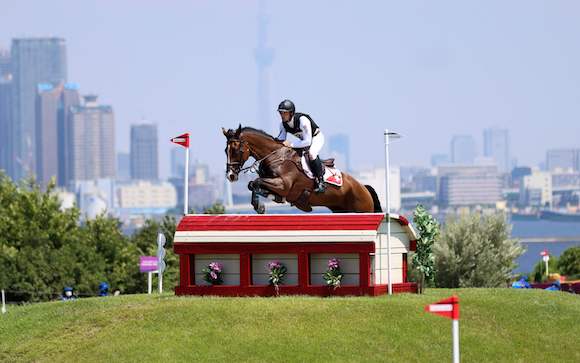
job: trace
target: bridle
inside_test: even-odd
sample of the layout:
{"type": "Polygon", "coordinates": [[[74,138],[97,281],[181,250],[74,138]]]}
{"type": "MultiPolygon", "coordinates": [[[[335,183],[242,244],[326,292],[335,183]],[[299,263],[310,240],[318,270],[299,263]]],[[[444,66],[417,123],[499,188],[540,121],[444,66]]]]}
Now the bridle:
{"type": "Polygon", "coordinates": [[[245,146],[248,153],[248,157],[254,153],[250,145],[247,141],[239,139],[230,139],[227,144],[227,152],[226,152],[228,160],[226,164],[227,169],[237,174],[248,171],[253,172],[257,172],[259,163],[263,161],[276,152],[278,150],[274,150],[262,158],[260,159],[256,159],[253,164],[247,167],[243,167],[243,166],[247,160],[242,161],[245,152],[244,148],[245,146]],[[239,155],[239,161],[230,161],[230,143],[233,141],[238,141],[240,144],[240,146],[236,153],[239,155]]]}

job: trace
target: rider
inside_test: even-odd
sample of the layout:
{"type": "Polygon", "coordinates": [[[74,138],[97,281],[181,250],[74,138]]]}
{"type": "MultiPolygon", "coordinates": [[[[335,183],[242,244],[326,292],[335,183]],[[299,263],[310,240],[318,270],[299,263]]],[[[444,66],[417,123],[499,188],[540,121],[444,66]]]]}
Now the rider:
{"type": "Polygon", "coordinates": [[[316,185],[314,191],[317,193],[322,193],[326,190],[323,178],[324,174],[324,167],[318,155],[324,144],[324,136],[317,124],[313,120],[309,115],[295,112],[295,104],[291,101],[287,99],[280,103],[278,110],[282,120],[279,134],[276,139],[283,142],[285,146],[299,149],[304,148],[308,151],[307,158],[311,169],[315,177],[316,185]],[[298,142],[291,143],[286,140],[287,132],[300,139],[298,142]]]}

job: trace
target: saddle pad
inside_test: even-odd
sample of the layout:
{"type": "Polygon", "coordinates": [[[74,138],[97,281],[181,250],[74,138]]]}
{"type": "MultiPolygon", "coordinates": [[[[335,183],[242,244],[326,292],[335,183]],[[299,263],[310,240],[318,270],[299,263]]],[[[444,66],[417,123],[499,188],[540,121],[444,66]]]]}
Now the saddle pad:
{"type": "MultiPolygon", "coordinates": [[[[335,168],[331,168],[325,165],[325,169],[324,180],[325,182],[336,186],[341,187],[343,183],[342,173],[339,169],[335,168]]],[[[314,179],[314,176],[309,167],[308,163],[304,157],[302,157],[302,166],[305,173],[310,179],[314,179]]]]}
{"type": "Polygon", "coordinates": [[[343,183],[342,174],[342,173],[339,169],[335,168],[333,168],[325,167],[324,181],[330,184],[332,184],[336,186],[341,187],[343,183]]]}

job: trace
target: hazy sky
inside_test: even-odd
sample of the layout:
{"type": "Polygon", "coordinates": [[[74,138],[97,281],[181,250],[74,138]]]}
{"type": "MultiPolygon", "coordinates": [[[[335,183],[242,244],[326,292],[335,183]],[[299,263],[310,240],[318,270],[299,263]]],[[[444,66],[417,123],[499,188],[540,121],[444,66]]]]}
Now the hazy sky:
{"type": "MultiPolygon", "coordinates": [[[[405,135],[392,148],[392,163],[407,165],[428,165],[432,153],[448,152],[451,135],[468,133],[476,136],[482,154],[482,129],[491,126],[507,127],[511,132],[512,152],[520,164],[535,164],[544,160],[547,147],[580,147],[580,1],[486,1],[445,1],[269,1],[265,9],[269,19],[268,45],[275,49],[275,59],[270,71],[272,118],[277,118],[276,107],[281,98],[293,98],[299,110],[311,114],[327,135],[342,131],[351,135],[351,162],[356,166],[383,165],[383,130],[388,127],[405,135]]],[[[0,47],[8,48],[12,37],[57,36],[67,39],[69,80],[79,84],[83,93],[98,93],[102,101],[114,107],[117,124],[117,145],[120,152],[129,150],[129,125],[144,118],[159,124],[161,174],[168,174],[169,138],[187,130],[194,134],[192,157],[210,164],[215,173],[223,167],[225,139],[219,127],[239,124],[258,126],[256,89],[257,71],[253,54],[257,41],[258,1],[60,1],[0,0],[0,47]]]]}

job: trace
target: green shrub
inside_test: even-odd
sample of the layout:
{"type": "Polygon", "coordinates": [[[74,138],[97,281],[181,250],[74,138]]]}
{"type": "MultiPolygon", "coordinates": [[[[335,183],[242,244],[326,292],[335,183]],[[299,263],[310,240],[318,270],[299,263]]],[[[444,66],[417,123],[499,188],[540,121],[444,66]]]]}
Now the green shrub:
{"type": "Polygon", "coordinates": [[[506,286],[512,275],[512,270],[516,267],[515,260],[525,251],[516,239],[510,239],[510,227],[503,215],[482,216],[474,214],[460,217],[451,217],[444,227],[441,237],[435,245],[435,267],[436,271],[435,280],[437,286],[453,288],[462,287],[497,287],[506,286]]]}

